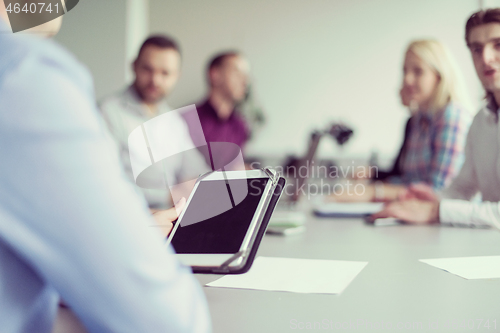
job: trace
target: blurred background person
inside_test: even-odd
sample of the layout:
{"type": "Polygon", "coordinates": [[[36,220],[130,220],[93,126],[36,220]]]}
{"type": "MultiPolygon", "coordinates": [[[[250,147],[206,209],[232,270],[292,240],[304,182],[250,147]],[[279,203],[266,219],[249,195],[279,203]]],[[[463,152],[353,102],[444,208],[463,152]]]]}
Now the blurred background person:
{"type": "MultiPolygon", "coordinates": [[[[209,90],[208,95],[203,102],[197,104],[197,115],[193,112],[188,112],[183,115],[188,125],[193,141],[198,142],[200,133],[195,132],[196,116],[198,116],[202,126],[206,142],[226,142],[233,143],[239,147],[242,151],[250,136],[250,131],[248,123],[237,108],[238,104],[244,102],[247,97],[248,89],[248,79],[250,67],[248,61],[244,58],[242,54],[236,51],[231,51],[218,54],[211,59],[208,65],[207,72],[207,79],[209,86],[209,90]]],[[[227,150],[219,150],[216,152],[212,151],[212,155],[217,154],[217,158],[226,164],[234,159],[233,151],[227,150]]],[[[210,156],[205,156],[209,165],[210,163],[210,156]]]]}
{"type": "Polygon", "coordinates": [[[423,184],[410,186],[404,195],[399,196],[401,200],[392,202],[385,206],[383,210],[371,216],[371,219],[392,217],[413,224],[431,224],[438,223],[453,225],[484,228],[491,227],[500,228],[500,207],[499,148],[498,144],[499,130],[500,80],[500,50],[498,42],[500,38],[500,7],[477,11],[468,18],[465,28],[465,41],[469,49],[477,75],[482,84],[486,94],[484,104],[474,118],[468,136],[466,145],[465,162],[459,174],[452,183],[441,191],[436,192],[433,188],[423,184]],[[482,196],[480,200],[476,200],[478,195],[482,196]]]}
{"type": "MultiPolygon", "coordinates": [[[[105,98],[100,104],[100,108],[111,132],[119,145],[122,162],[129,177],[135,183],[131,165],[128,137],[132,131],[154,117],[163,114],[172,110],[166,100],[178,81],[180,75],[181,57],[179,46],[175,40],[165,35],[153,35],[144,41],[132,66],[135,77],[134,82],[124,90],[105,98]]],[[[140,177],[143,183],[148,185],[140,189],[145,196],[151,209],[161,209],[171,206],[172,202],[168,187],[195,178],[200,174],[208,171],[208,167],[203,158],[202,154],[193,151],[171,157],[163,163],[157,163],[140,177]],[[176,184],[170,184],[171,180],[175,180],[176,184]]],[[[165,131],[170,131],[169,136],[172,140],[167,144],[175,146],[191,140],[187,127],[181,116],[173,115],[165,131]]]]}
{"type": "Polygon", "coordinates": [[[376,183],[367,186],[364,194],[360,196],[350,195],[337,196],[337,200],[372,201],[387,201],[396,199],[403,189],[408,185],[414,183],[425,183],[438,190],[450,184],[460,170],[464,161],[464,151],[465,141],[472,118],[471,107],[462,76],[449,50],[441,43],[435,40],[417,40],[410,43],[406,51],[403,69],[403,80],[400,95],[402,104],[408,108],[411,115],[405,127],[404,140],[393,166],[389,172],[378,171],[376,175],[371,175],[376,183]]]}

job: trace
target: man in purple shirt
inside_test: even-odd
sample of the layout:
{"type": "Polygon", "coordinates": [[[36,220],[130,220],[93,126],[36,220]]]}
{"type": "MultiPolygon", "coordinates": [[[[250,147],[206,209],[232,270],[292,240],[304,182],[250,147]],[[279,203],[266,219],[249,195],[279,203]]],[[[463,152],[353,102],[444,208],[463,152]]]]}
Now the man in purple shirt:
{"type": "MultiPolygon", "coordinates": [[[[214,142],[227,142],[236,144],[242,150],[249,137],[249,129],[244,119],[236,109],[237,104],[244,100],[247,89],[249,66],[248,62],[240,53],[232,51],[218,54],[210,61],[207,71],[207,77],[209,85],[209,94],[206,100],[201,103],[197,103],[197,112],[204,134],[207,143],[214,142]]],[[[193,125],[196,120],[196,114],[191,113],[183,114],[188,126],[194,143],[199,142],[201,133],[195,133],[193,125]]],[[[228,150],[214,152],[212,148],[211,155],[217,154],[218,158],[224,160],[226,164],[234,159],[234,153],[232,149],[228,150]]],[[[211,164],[210,158],[206,156],[208,164],[211,164]]]]}

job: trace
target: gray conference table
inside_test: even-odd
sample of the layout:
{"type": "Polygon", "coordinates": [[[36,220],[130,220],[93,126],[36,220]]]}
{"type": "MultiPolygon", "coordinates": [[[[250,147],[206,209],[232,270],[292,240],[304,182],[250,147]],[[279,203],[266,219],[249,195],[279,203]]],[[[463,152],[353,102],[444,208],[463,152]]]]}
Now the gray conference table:
{"type": "MultiPolygon", "coordinates": [[[[263,256],[360,261],[370,262],[340,295],[307,294],[204,287],[213,320],[214,332],[221,333],[312,331],[305,328],[308,322],[317,330],[368,332],[383,331],[456,332],[485,331],[500,331],[500,279],[467,280],[418,261],[420,259],[468,256],[500,255],[500,232],[492,230],[436,226],[396,226],[376,227],[365,225],[361,219],[332,219],[318,218],[311,215],[307,223],[307,231],[303,234],[285,237],[265,235],[257,255],[263,256]]],[[[196,275],[203,285],[220,277],[215,275],[196,275]]]]}

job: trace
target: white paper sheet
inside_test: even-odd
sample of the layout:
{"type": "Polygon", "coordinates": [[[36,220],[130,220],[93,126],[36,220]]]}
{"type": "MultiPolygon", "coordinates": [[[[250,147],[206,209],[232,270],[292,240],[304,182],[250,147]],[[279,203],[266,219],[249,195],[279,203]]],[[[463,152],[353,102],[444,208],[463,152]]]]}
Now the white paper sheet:
{"type": "Polygon", "coordinates": [[[207,284],[206,286],[245,289],[251,289],[273,291],[282,291],[303,293],[340,294],[368,263],[366,262],[339,261],[331,260],[304,259],[288,258],[264,257],[257,257],[254,262],[252,267],[247,273],[240,275],[227,275],[217,280],[207,284]]]}
{"type": "Polygon", "coordinates": [[[421,259],[419,261],[444,270],[464,278],[467,279],[483,279],[500,278],[500,256],[480,256],[476,257],[461,257],[451,258],[429,259],[421,259]]]}
{"type": "Polygon", "coordinates": [[[390,218],[390,217],[388,218],[378,218],[374,220],[373,225],[378,227],[382,226],[395,226],[403,224],[399,219],[395,218],[390,218]]]}
{"type": "Polygon", "coordinates": [[[337,215],[343,215],[347,216],[351,215],[355,216],[364,215],[369,215],[373,214],[382,210],[384,205],[383,203],[375,203],[371,202],[365,203],[349,203],[333,202],[327,203],[319,204],[315,207],[314,211],[320,214],[325,216],[330,215],[334,216],[337,215]]]}

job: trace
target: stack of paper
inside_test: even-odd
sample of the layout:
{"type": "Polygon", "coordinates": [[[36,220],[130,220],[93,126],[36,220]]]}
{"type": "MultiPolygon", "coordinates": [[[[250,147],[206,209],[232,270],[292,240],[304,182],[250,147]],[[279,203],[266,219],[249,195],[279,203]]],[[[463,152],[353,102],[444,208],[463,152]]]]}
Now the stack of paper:
{"type": "Polygon", "coordinates": [[[306,215],[304,211],[300,211],[274,210],[273,214],[269,223],[269,226],[277,227],[296,227],[304,225],[306,221],[306,215]]]}
{"type": "Polygon", "coordinates": [[[248,273],[240,275],[227,275],[213,282],[207,284],[207,286],[214,287],[218,287],[275,291],[284,291],[302,293],[340,294],[368,263],[366,262],[339,261],[331,260],[303,259],[288,258],[257,257],[248,273]]]}
{"type": "Polygon", "coordinates": [[[331,202],[329,203],[318,204],[314,209],[314,213],[319,216],[326,217],[361,217],[373,214],[382,210],[384,205],[383,203],[375,203],[371,202],[365,203],[349,203],[331,202]]]}

